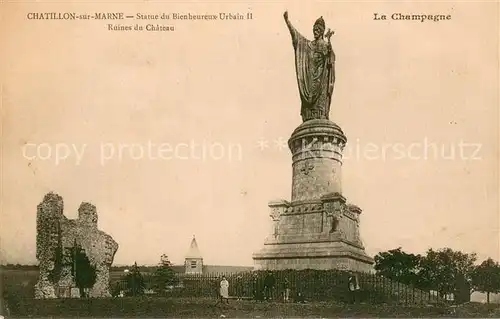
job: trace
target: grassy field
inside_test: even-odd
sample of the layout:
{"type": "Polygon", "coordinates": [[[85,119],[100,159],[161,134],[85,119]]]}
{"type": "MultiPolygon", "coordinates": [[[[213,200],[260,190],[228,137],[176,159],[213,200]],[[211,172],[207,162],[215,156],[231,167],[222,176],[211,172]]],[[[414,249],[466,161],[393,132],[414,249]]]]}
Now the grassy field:
{"type": "Polygon", "coordinates": [[[500,314],[498,305],[468,304],[457,307],[437,306],[404,307],[396,305],[347,304],[322,302],[299,304],[272,303],[248,301],[230,301],[229,305],[216,305],[215,299],[189,298],[136,298],[77,299],[41,300],[25,300],[20,304],[16,305],[16,309],[11,310],[10,318],[31,316],[36,317],[78,318],[87,317],[147,317],[152,318],[156,317],[189,318],[197,317],[256,318],[297,317],[306,318],[368,317],[483,317],[499,318],[500,314]]]}
{"type": "MultiPolygon", "coordinates": [[[[302,304],[296,303],[272,303],[249,301],[240,301],[232,300],[229,305],[217,305],[214,298],[182,298],[148,297],[123,298],[80,299],[34,300],[34,286],[38,278],[38,270],[8,270],[2,269],[0,274],[2,279],[1,286],[9,296],[10,317],[56,317],[60,318],[95,317],[184,317],[226,317],[251,318],[290,317],[323,318],[346,317],[485,317],[500,318],[500,309],[498,305],[487,305],[475,303],[471,303],[455,307],[447,305],[421,305],[405,306],[394,304],[347,304],[339,302],[314,302],[302,304]]],[[[116,271],[111,273],[112,281],[117,280],[124,272],[116,271]]]]}

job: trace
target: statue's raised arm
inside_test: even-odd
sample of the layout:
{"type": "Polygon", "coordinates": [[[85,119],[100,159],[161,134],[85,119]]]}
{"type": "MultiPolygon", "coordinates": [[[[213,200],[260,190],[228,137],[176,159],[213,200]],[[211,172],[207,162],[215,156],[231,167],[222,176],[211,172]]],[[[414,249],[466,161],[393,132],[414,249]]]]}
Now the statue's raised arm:
{"type": "Polygon", "coordinates": [[[298,39],[301,35],[300,34],[294,27],[291,23],[288,17],[288,11],[285,11],[284,14],[284,19],[290,32],[292,39],[292,40],[294,47],[295,47],[298,41],[298,39]]]}

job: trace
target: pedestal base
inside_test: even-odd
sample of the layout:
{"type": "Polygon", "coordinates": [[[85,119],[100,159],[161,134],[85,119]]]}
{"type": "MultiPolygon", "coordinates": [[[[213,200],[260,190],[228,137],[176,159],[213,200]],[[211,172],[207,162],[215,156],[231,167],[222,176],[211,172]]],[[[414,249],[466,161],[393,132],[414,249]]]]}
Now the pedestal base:
{"type": "Polygon", "coordinates": [[[373,259],[366,255],[363,249],[354,246],[342,241],[335,242],[316,242],[302,243],[280,244],[266,244],[263,249],[253,255],[255,270],[311,269],[326,270],[330,269],[349,270],[361,272],[371,272],[373,269],[373,259]]]}
{"type": "Polygon", "coordinates": [[[265,242],[263,249],[253,255],[255,268],[272,270],[287,269],[336,269],[368,272],[372,271],[373,259],[366,255],[360,234],[360,220],[361,208],[351,203],[347,203],[346,198],[342,195],[341,181],[342,152],[347,140],[339,125],[325,119],[304,122],[294,130],[288,142],[292,155],[292,191],[291,202],[282,199],[269,202],[270,216],[273,222],[272,233],[265,242]]]}

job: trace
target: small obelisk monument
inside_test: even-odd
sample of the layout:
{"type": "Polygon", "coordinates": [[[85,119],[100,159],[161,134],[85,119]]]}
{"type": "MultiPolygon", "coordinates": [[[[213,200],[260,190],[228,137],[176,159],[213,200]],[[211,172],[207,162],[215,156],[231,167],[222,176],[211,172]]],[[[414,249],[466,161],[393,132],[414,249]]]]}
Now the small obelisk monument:
{"type": "Polygon", "coordinates": [[[272,222],[274,226],[272,232],[265,241],[264,247],[253,255],[255,269],[340,269],[367,272],[372,269],[373,259],[366,254],[359,232],[361,209],[355,205],[347,203],[342,193],[341,181],[342,155],[347,139],[340,127],[329,119],[330,106],[335,80],[335,56],[330,40],[333,32],[329,30],[325,32],[325,23],[322,17],[317,19],[313,27],[314,40],[308,40],[293,27],[285,11],[284,18],[291,35],[294,52],[297,82],[301,100],[301,115],[303,123],[294,130],[288,142],[292,155],[292,184],[291,201],[283,200],[271,201],[269,205],[272,222]]]}

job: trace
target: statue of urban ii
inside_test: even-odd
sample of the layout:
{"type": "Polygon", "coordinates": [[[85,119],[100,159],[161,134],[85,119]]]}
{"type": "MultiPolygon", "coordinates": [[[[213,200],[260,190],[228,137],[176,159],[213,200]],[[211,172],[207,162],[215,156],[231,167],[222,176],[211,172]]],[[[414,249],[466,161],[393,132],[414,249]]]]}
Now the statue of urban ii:
{"type": "Polygon", "coordinates": [[[304,122],[313,119],[329,119],[330,106],[335,80],[335,55],[331,45],[330,38],[334,32],[329,29],[325,34],[325,23],[322,17],[318,18],[314,24],[313,29],[314,40],[308,40],[294,28],[288,17],[287,10],[284,14],[284,18],[290,32],[294,49],[295,55],[296,76],[301,100],[301,115],[304,122]]]}

